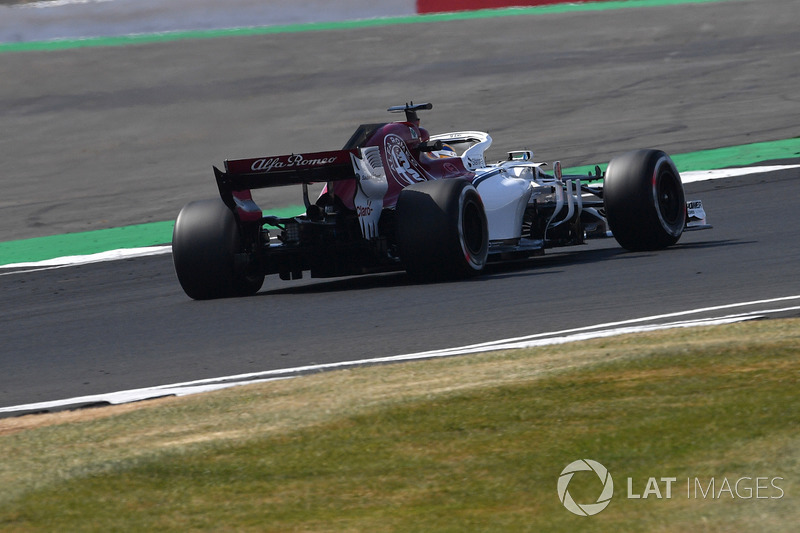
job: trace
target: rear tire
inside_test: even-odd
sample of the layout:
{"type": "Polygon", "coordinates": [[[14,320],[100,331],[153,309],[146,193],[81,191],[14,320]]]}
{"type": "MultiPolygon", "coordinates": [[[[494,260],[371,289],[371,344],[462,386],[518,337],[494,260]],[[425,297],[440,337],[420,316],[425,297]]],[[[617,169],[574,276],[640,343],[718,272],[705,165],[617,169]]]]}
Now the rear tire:
{"type": "Polygon", "coordinates": [[[661,249],[676,243],[682,234],[686,221],[686,201],[680,176],[670,157],[661,150],[639,150],[626,153],[613,159],[609,164],[604,181],[603,194],[606,216],[611,232],[622,247],[632,251],[654,250],[661,249]]]}
{"type": "Polygon", "coordinates": [[[179,281],[186,294],[193,299],[201,300],[254,294],[262,287],[264,275],[247,274],[243,267],[237,268],[236,254],[243,251],[241,235],[234,215],[220,199],[193,202],[186,205],[179,214],[174,227],[172,245],[174,267],[179,281]]]}
{"type": "Polygon", "coordinates": [[[464,179],[444,179],[424,182],[407,187],[400,193],[397,204],[397,239],[400,257],[409,275],[418,280],[427,281],[462,278],[479,274],[485,266],[488,255],[488,225],[482,201],[475,187],[464,179]]]}

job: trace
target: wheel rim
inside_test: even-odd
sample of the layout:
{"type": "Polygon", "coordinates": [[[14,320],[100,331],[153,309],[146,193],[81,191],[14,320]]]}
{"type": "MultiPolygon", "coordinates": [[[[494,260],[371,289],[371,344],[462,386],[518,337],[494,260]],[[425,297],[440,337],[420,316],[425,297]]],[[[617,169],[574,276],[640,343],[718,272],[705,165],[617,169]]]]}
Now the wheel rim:
{"type": "Polygon", "coordinates": [[[471,267],[480,270],[485,262],[486,252],[486,231],[484,219],[482,216],[482,207],[471,198],[466,198],[462,205],[459,230],[461,238],[462,249],[466,260],[471,267]]]}
{"type": "Polygon", "coordinates": [[[671,234],[675,235],[681,232],[683,224],[683,215],[685,207],[683,201],[682,186],[679,179],[665,158],[657,163],[653,181],[653,193],[656,205],[657,214],[663,228],[671,234]]]}
{"type": "Polygon", "coordinates": [[[666,222],[671,225],[678,221],[680,214],[680,205],[678,197],[678,192],[674,176],[670,172],[669,175],[662,175],[658,181],[657,190],[659,209],[666,222]]]}

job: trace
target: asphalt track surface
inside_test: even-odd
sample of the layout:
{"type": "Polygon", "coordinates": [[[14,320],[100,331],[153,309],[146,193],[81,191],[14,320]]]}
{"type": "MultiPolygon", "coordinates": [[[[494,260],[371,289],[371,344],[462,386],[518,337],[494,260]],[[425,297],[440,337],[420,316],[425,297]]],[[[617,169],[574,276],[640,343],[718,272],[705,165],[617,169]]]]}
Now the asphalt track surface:
{"type": "MultiPolygon", "coordinates": [[[[382,120],[385,107],[410,100],[435,102],[435,109],[422,119],[431,130],[484,129],[492,133],[498,158],[507,149],[533,147],[540,159],[574,165],[606,161],[612,155],[632,148],[657,147],[676,153],[797,136],[800,34],[794,25],[795,1],[750,1],[386,27],[346,31],[227,38],[148,45],[0,55],[0,103],[10,135],[0,140],[4,161],[0,240],[171,219],[186,201],[215,195],[209,167],[225,158],[339,148],[357,123],[382,120]]],[[[703,199],[714,230],[685,234],[677,246],[661,252],[625,253],[611,239],[561,251],[518,265],[491,268],[486,276],[463,282],[415,286],[401,273],[331,280],[282,281],[271,277],[255,297],[207,302],[189,301],[175,281],[170,255],[1,276],[0,407],[270,369],[415,352],[702,307],[800,294],[798,226],[798,173],[797,169],[687,185],[687,197],[703,199]]],[[[298,202],[290,190],[261,202],[263,207],[298,202]]]]}

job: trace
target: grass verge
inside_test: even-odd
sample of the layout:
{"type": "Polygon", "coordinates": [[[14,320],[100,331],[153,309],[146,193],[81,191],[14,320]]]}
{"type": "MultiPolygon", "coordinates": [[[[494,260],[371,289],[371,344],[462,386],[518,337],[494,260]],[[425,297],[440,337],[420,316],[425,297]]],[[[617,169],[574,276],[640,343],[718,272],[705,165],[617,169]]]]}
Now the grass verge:
{"type": "MultiPolygon", "coordinates": [[[[793,531],[800,519],[800,403],[797,398],[800,369],[800,320],[774,320],[678,331],[634,335],[552,347],[341,371],[188,397],[83,411],[0,420],[0,531],[218,530],[255,531],[613,531],[793,531]],[[555,485],[563,467],[581,457],[605,464],[614,479],[614,497],[606,509],[591,518],[573,515],[560,504],[555,485]],[[669,499],[663,478],[675,478],[669,499]],[[655,478],[661,498],[654,491],[649,478],[655,478]]],[[[568,488],[579,503],[592,503],[600,493],[600,480],[579,471],[568,488]]]]}

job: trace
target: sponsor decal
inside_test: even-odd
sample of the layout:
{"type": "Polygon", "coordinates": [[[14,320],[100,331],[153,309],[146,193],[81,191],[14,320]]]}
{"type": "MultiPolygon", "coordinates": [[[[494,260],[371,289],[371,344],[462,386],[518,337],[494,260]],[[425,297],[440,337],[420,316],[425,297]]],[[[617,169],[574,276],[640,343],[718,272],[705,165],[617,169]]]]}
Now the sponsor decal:
{"type": "Polygon", "coordinates": [[[403,187],[416,183],[432,179],[413,156],[402,138],[394,134],[389,134],[384,139],[384,145],[386,162],[391,175],[394,180],[403,187]]]}
{"type": "Polygon", "coordinates": [[[469,168],[472,170],[485,167],[485,160],[481,157],[468,157],[467,160],[469,168]]]}
{"type": "Polygon", "coordinates": [[[459,174],[461,171],[453,164],[449,162],[448,162],[443,165],[443,169],[446,173],[451,174],[459,174]]]}
{"type": "Polygon", "coordinates": [[[251,171],[269,172],[276,168],[277,170],[301,167],[320,166],[333,163],[337,161],[337,156],[320,157],[317,153],[307,159],[303,154],[291,154],[293,155],[257,159],[251,164],[251,171]]]}
{"type": "Polygon", "coordinates": [[[361,204],[356,206],[357,211],[357,215],[359,218],[364,217],[368,217],[372,215],[373,211],[372,204],[372,200],[367,200],[367,204],[362,206],[361,204]]]}

